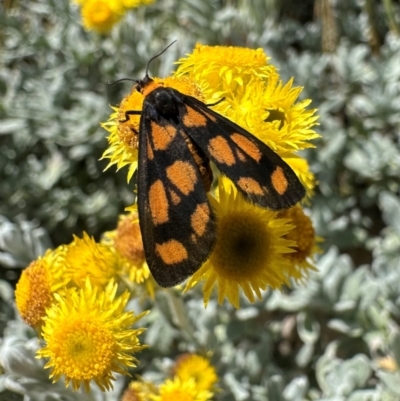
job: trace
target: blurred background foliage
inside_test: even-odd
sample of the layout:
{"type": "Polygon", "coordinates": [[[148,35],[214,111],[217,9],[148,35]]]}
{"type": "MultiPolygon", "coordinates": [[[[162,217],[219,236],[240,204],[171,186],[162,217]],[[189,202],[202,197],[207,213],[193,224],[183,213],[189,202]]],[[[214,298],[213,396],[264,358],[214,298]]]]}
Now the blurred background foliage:
{"type": "MultiPolygon", "coordinates": [[[[318,235],[324,237],[324,253],[317,263],[319,270],[305,286],[281,293],[267,293],[263,301],[237,310],[211,302],[205,311],[200,296],[191,293],[184,298],[185,323],[171,313],[171,303],[183,301],[170,298],[153,306],[144,340],[152,347],[141,355],[139,372],[155,379],[167,368],[168,359],[185,350],[211,349],[223,388],[217,400],[400,400],[400,386],[400,6],[399,0],[250,0],[160,0],[151,5],[133,10],[106,36],[83,30],[77,6],[65,0],[4,0],[0,5],[0,222],[1,304],[0,327],[3,337],[0,355],[17,350],[16,360],[35,360],[27,340],[31,334],[14,319],[12,287],[23,268],[50,246],[70,242],[73,235],[86,231],[97,238],[116,224],[117,216],[133,201],[132,187],[126,183],[126,172],[116,173],[114,167],[103,173],[107,161],[98,161],[108,144],[99,123],[107,120],[113,106],[130,90],[130,83],[111,86],[107,83],[123,77],[142,78],[147,60],[176,38],[177,44],[150,66],[152,76],[164,76],[174,69],[173,62],[192,50],[196,42],[213,45],[232,45],[264,48],[286,81],[294,75],[296,85],[304,87],[301,98],[311,98],[319,110],[321,139],[305,154],[320,182],[309,211],[318,235]]],[[[25,400],[57,400],[62,392],[65,399],[87,400],[46,382],[39,374],[23,373],[13,365],[6,367],[0,383],[0,400],[23,399],[15,394],[25,394],[25,400]]],[[[117,399],[115,393],[106,399],[117,399]]]]}

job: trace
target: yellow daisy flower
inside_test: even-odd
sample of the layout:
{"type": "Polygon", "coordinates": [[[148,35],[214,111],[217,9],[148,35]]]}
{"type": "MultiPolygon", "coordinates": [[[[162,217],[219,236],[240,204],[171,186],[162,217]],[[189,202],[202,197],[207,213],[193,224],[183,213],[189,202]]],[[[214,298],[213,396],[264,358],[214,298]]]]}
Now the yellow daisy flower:
{"type": "Polygon", "coordinates": [[[184,382],[192,378],[195,380],[198,389],[203,390],[211,390],[218,381],[218,377],[216,373],[215,369],[210,363],[209,359],[206,358],[199,355],[187,353],[180,356],[177,360],[174,367],[174,375],[180,378],[184,382]]]}
{"type": "Polygon", "coordinates": [[[56,294],[56,301],[48,311],[44,321],[42,334],[46,344],[42,349],[37,352],[37,357],[49,359],[45,367],[53,369],[50,377],[55,382],[65,375],[66,387],[71,383],[74,390],[78,390],[82,383],[86,391],[90,391],[90,382],[94,381],[102,391],[111,390],[114,373],[128,374],[127,369],[136,366],[137,360],[131,354],[142,350],[145,346],[140,344],[138,337],[144,330],[131,328],[146,312],[136,316],[130,311],[125,311],[125,307],[129,299],[128,291],[116,298],[117,286],[112,280],[102,292],[87,280],[84,288],[79,290],[75,288],[67,289],[63,296],[56,294]]]}
{"type": "Polygon", "coordinates": [[[142,381],[131,381],[128,387],[125,391],[122,396],[121,401],[148,401],[151,395],[155,395],[157,392],[157,390],[153,383],[142,381]]]}
{"type": "Polygon", "coordinates": [[[89,277],[93,285],[103,287],[113,278],[118,278],[121,268],[117,256],[106,244],[96,243],[87,233],[83,233],[82,239],[75,236],[72,243],[63,247],[63,254],[62,259],[65,266],[65,277],[72,281],[77,287],[84,287],[86,279],[89,277]]]}
{"type": "Polygon", "coordinates": [[[241,98],[248,84],[254,81],[259,82],[267,77],[276,69],[272,65],[268,65],[268,59],[264,52],[261,48],[255,50],[247,48],[220,46],[207,46],[198,43],[192,53],[178,61],[179,66],[174,76],[187,76],[199,85],[206,99],[206,103],[210,103],[223,97],[227,100],[241,98]]]}
{"type": "Polygon", "coordinates": [[[81,16],[82,14],[83,25],[86,30],[93,30],[99,33],[108,33],[115,24],[122,18],[124,11],[122,4],[119,0],[86,0],[82,2],[81,16]]]}
{"type": "Polygon", "coordinates": [[[217,243],[210,257],[205,263],[189,280],[186,286],[185,291],[192,287],[200,281],[205,281],[203,289],[204,293],[204,302],[206,306],[214,286],[218,284],[218,302],[222,303],[226,297],[237,309],[239,306],[239,292],[240,288],[251,303],[255,301],[254,293],[261,300],[261,290],[265,290],[269,286],[276,289],[289,282],[289,278],[297,272],[285,256],[292,252],[296,242],[284,238],[293,227],[287,219],[279,219],[276,212],[254,206],[245,201],[228,179],[221,178],[219,188],[219,203],[211,198],[211,202],[218,219],[217,243]]]}
{"type": "Polygon", "coordinates": [[[167,380],[160,386],[159,391],[159,395],[150,396],[150,399],[154,401],[206,401],[211,400],[213,396],[212,392],[205,390],[200,390],[197,385],[194,379],[190,379],[185,381],[181,380],[179,377],[175,377],[175,378],[171,380],[167,380]]]}
{"type": "Polygon", "coordinates": [[[42,319],[45,315],[46,310],[54,302],[53,293],[66,285],[69,280],[62,275],[64,271],[63,266],[60,262],[59,249],[55,250],[48,250],[43,257],[39,257],[37,260],[32,262],[22,273],[15,289],[16,305],[21,316],[24,321],[39,332],[43,322],[42,319]]]}
{"type": "Polygon", "coordinates": [[[279,212],[279,217],[281,218],[290,219],[294,226],[294,227],[284,238],[295,241],[297,245],[294,248],[295,252],[290,253],[285,256],[294,265],[295,269],[292,275],[293,279],[301,281],[308,276],[309,270],[317,270],[313,263],[312,259],[314,254],[321,252],[321,250],[316,243],[322,241],[322,239],[315,236],[315,232],[310,218],[306,215],[301,207],[297,205],[289,209],[279,212]]]}

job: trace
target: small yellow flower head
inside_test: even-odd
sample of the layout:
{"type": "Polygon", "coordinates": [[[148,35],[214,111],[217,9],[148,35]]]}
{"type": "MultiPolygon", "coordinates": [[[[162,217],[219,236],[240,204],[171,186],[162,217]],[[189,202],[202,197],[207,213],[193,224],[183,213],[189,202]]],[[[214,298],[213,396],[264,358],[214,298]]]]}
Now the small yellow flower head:
{"type": "Polygon", "coordinates": [[[176,64],[180,64],[175,74],[177,76],[187,76],[197,83],[201,88],[207,100],[214,99],[240,97],[248,84],[254,80],[259,82],[263,79],[269,76],[274,67],[267,64],[268,59],[264,52],[261,48],[255,50],[247,48],[219,46],[209,46],[197,44],[192,54],[180,59],[176,64]]]}
{"type": "Polygon", "coordinates": [[[48,250],[45,255],[32,262],[23,272],[16,286],[15,294],[17,307],[22,318],[27,324],[34,328],[39,332],[42,324],[42,319],[45,315],[46,309],[51,306],[54,299],[52,294],[62,287],[66,285],[68,280],[63,275],[63,270],[62,266],[59,262],[58,250],[48,250]]]}
{"type": "Polygon", "coordinates": [[[84,288],[86,279],[89,277],[93,285],[103,287],[113,278],[117,278],[120,272],[120,267],[116,254],[105,244],[97,243],[85,232],[82,239],[75,236],[72,243],[64,247],[63,263],[65,264],[65,276],[73,282],[76,286],[84,288]]]}
{"type": "Polygon", "coordinates": [[[189,280],[185,290],[189,289],[199,281],[204,279],[204,302],[207,306],[214,285],[218,283],[218,302],[222,303],[225,297],[237,308],[239,307],[239,291],[241,288],[251,303],[255,301],[254,292],[261,300],[261,290],[265,290],[269,286],[274,289],[280,288],[283,284],[287,284],[293,272],[292,267],[285,255],[294,251],[291,247],[295,246],[295,242],[284,238],[293,227],[289,224],[287,219],[278,219],[276,213],[266,209],[262,209],[246,202],[229,180],[221,178],[219,188],[219,202],[211,200],[215,212],[218,217],[219,225],[217,235],[217,243],[210,257],[205,263],[189,280]]]}
{"type": "Polygon", "coordinates": [[[213,396],[212,392],[207,390],[203,390],[199,389],[195,380],[191,378],[191,379],[183,381],[178,377],[173,378],[175,379],[170,380],[166,380],[160,387],[159,391],[159,395],[151,396],[150,400],[157,401],[207,401],[211,400],[213,396]]]}
{"type": "Polygon", "coordinates": [[[130,280],[136,283],[140,283],[149,278],[150,272],[146,262],[139,222],[137,211],[134,211],[129,214],[120,216],[116,230],[104,234],[103,242],[114,247],[120,259],[120,263],[122,268],[122,274],[128,275],[130,280]]]}
{"type": "Polygon", "coordinates": [[[122,396],[121,401],[148,401],[151,395],[156,395],[157,391],[156,387],[150,382],[138,381],[131,381],[128,387],[125,391],[122,396]]]}
{"type": "Polygon", "coordinates": [[[296,206],[289,209],[279,212],[279,217],[291,220],[294,225],[294,229],[289,232],[285,237],[290,240],[295,241],[297,245],[294,248],[295,252],[287,254],[286,257],[296,268],[296,274],[293,274],[293,278],[300,281],[308,275],[309,270],[316,270],[315,266],[312,263],[312,258],[314,254],[320,252],[320,250],[316,243],[320,239],[315,236],[315,232],[311,221],[309,217],[305,215],[303,210],[300,206],[296,206]]]}
{"type": "Polygon", "coordinates": [[[137,360],[131,355],[145,348],[140,343],[138,337],[145,329],[133,329],[133,324],[146,313],[143,313],[135,317],[134,313],[125,311],[125,307],[129,299],[128,291],[116,298],[117,286],[111,281],[103,291],[93,287],[88,279],[83,289],[71,288],[65,291],[64,296],[55,295],[57,301],[47,311],[42,333],[46,344],[37,354],[39,358],[50,359],[44,367],[53,369],[50,377],[56,383],[64,374],[67,388],[71,382],[74,390],[78,390],[82,383],[86,391],[90,391],[90,382],[94,381],[102,391],[111,390],[114,373],[128,374],[127,369],[136,366],[137,360]]]}
{"type": "Polygon", "coordinates": [[[112,28],[121,18],[123,16],[124,10],[120,1],[116,0],[86,0],[82,2],[82,7],[81,12],[84,26],[86,30],[93,30],[99,33],[108,33],[112,28]]]}
{"type": "Polygon", "coordinates": [[[203,390],[211,390],[218,381],[218,377],[216,373],[215,368],[211,365],[209,360],[207,358],[197,355],[188,353],[180,356],[177,360],[174,369],[174,375],[180,378],[183,382],[193,378],[195,381],[198,389],[203,390]]]}
{"type": "MultiPolygon", "coordinates": [[[[131,93],[122,100],[118,108],[113,107],[113,112],[107,122],[100,125],[110,133],[108,137],[109,146],[103,154],[102,158],[110,160],[106,169],[113,165],[117,165],[118,170],[125,166],[129,165],[128,178],[129,182],[137,168],[139,138],[138,138],[140,115],[130,115],[127,121],[123,122],[126,118],[126,111],[142,111],[144,96],[138,92],[135,85],[132,89],[131,93]]],[[[204,100],[198,86],[191,80],[185,77],[180,78],[172,77],[163,78],[165,79],[154,78],[155,84],[167,87],[171,87],[183,93],[197,98],[200,100],[204,100]]]]}

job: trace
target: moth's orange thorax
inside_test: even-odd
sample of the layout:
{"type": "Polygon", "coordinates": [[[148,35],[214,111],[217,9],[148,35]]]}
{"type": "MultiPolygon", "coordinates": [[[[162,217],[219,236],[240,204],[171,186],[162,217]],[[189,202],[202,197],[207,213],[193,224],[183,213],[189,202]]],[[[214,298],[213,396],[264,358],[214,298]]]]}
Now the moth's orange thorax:
{"type": "Polygon", "coordinates": [[[149,95],[151,92],[157,88],[165,86],[162,83],[153,81],[154,80],[151,80],[143,86],[140,91],[145,97],[149,95]]]}

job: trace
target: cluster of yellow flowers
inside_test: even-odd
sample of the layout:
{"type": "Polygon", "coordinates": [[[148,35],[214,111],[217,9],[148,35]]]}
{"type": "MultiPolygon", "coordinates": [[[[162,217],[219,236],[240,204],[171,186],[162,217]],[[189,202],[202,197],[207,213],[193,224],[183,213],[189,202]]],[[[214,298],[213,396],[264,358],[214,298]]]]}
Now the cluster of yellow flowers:
{"type": "MultiPolygon", "coordinates": [[[[47,358],[46,368],[52,368],[51,378],[55,381],[64,376],[66,383],[76,389],[83,385],[88,391],[93,380],[103,391],[111,389],[115,373],[126,374],[137,362],[133,354],[145,347],[137,338],[145,330],[132,327],[146,312],[136,315],[125,307],[131,297],[154,297],[155,291],[159,289],[151,275],[145,259],[136,206],[130,206],[128,214],[121,216],[115,230],[104,234],[100,243],[84,233],[82,238],[75,237],[71,243],[48,251],[24,270],[16,287],[16,304],[23,319],[35,329],[44,342],[44,347],[38,351],[38,358],[47,358]]],[[[310,141],[318,136],[312,128],[316,123],[315,110],[307,110],[310,100],[296,101],[302,88],[292,87],[293,81],[283,84],[275,67],[268,63],[268,58],[262,50],[228,47],[213,47],[197,45],[193,53],[178,62],[179,67],[172,77],[154,80],[214,106],[214,110],[232,120],[262,140],[285,160],[295,172],[306,189],[308,199],[312,196],[315,179],[306,161],[296,154],[300,150],[311,147],[310,141]]],[[[311,221],[300,206],[279,212],[263,209],[246,202],[227,178],[218,176],[210,196],[211,205],[218,219],[217,242],[208,260],[187,282],[185,292],[202,282],[205,306],[217,288],[219,304],[226,299],[238,309],[241,291],[251,303],[262,297],[262,291],[268,288],[277,289],[289,284],[291,279],[302,282],[314,268],[312,257],[320,249],[311,221]]],[[[109,132],[109,147],[103,155],[109,159],[109,166],[128,167],[128,181],[132,178],[138,163],[138,145],[139,116],[133,115],[128,121],[123,122],[126,110],[141,110],[144,96],[135,89],[114,110],[108,122],[102,124],[109,132]]],[[[184,371],[192,371],[182,362],[174,377],[158,388],[149,399],[163,401],[175,399],[206,400],[211,398],[216,376],[214,371],[208,375],[206,367],[198,374],[205,379],[186,378],[184,371]],[[191,394],[191,398],[173,397],[180,392],[191,394]],[[208,380],[210,387],[198,384],[208,380]]],[[[153,391],[153,386],[140,383],[131,385],[132,391],[153,391]]]]}
{"type": "Polygon", "coordinates": [[[136,8],[140,6],[144,6],[154,2],[154,0],[74,0],[81,8],[82,21],[83,25],[86,30],[93,30],[99,33],[108,33],[116,23],[118,23],[129,9],[136,8]]]}
{"type": "MultiPolygon", "coordinates": [[[[255,50],[235,47],[209,46],[198,44],[192,54],[178,61],[179,67],[173,76],[162,79],[154,78],[155,82],[175,89],[184,94],[192,96],[207,104],[214,104],[213,110],[230,119],[263,141],[283,158],[295,172],[307,191],[306,202],[312,195],[316,180],[306,160],[297,155],[298,150],[314,147],[309,141],[319,136],[312,128],[316,124],[315,109],[307,110],[310,100],[296,101],[302,88],[293,86],[293,80],[283,84],[275,67],[268,63],[268,59],[262,49],[255,50]]],[[[276,289],[290,283],[290,278],[301,281],[308,276],[309,270],[313,270],[312,256],[319,250],[311,221],[299,205],[279,213],[263,209],[246,202],[227,178],[219,176],[217,185],[210,200],[218,221],[217,243],[210,257],[204,264],[187,282],[186,291],[200,282],[204,283],[204,303],[208,303],[214,286],[218,287],[218,300],[221,304],[226,297],[235,307],[239,307],[240,288],[251,303],[255,301],[255,294],[260,300],[262,291],[269,287],[276,289]]],[[[109,147],[103,155],[110,160],[109,166],[116,165],[118,169],[129,165],[128,182],[138,166],[138,137],[140,116],[132,115],[126,121],[125,112],[141,110],[144,97],[134,88],[115,110],[103,127],[109,131],[109,147]]]]}
{"type": "Polygon", "coordinates": [[[208,401],[213,399],[215,393],[219,390],[216,386],[218,379],[215,369],[210,363],[209,359],[199,355],[187,353],[180,356],[177,360],[173,368],[173,376],[157,387],[152,383],[144,381],[132,381],[120,400],[123,401],[174,401],[178,400],[195,401],[208,401]]]}
{"type": "MultiPolygon", "coordinates": [[[[150,289],[150,294],[155,294],[147,266],[143,269],[143,261],[138,263],[138,255],[132,254],[131,266],[122,252],[117,251],[118,245],[123,251],[124,233],[135,246],[135,224],[131,224],[131,232],[127,232],[126,227],[121,230],[120,238],[114,240],[113,247],[109,245],[113,237],[118,237],[118,227],[115,232],[107,233],[103,242],[97,243],[84,232],[83,239],[75,237],[72,243],[47,251],[45,255],[32,262],[23,272],[17,285],[15,294],[17,307],[23,320],[36,330],[45,343],[44,347],[38,351],[37,358],[46,358],[48,362],[45,367],[53,369],[50,376],[55,382],[64,375],[67,387],[70,382],[75,391],[83,384],[88,391],[92,380],[104,391],[112,389],[113,373],[128,374],[128,369],[136,366],[137,361],[132,354],[143,349],[138,337],[145,329],[134,329],[134,324],[148,312],[143,312],[138,315],[126,308],[129,299],[138,292],[134,290],[135,286],[150,289]],[[141,286],[148,280],[146,287],[141,286]]],[[[128,218],[124,218],[119,225],[123,227],[128,218]]],[[[136,241],[141,241],[139,236],[136,241]]]]}

